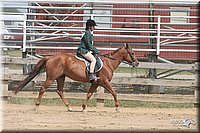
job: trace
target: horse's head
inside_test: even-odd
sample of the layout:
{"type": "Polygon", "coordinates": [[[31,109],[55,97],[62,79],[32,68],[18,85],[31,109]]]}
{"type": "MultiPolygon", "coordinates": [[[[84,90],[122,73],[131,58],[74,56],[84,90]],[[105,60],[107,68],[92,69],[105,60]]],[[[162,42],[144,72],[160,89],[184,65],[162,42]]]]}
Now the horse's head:
{"type": "Polygon", "coordinates": [[[126,62],[132,63],[130,64],[134,67],[137,67],[139,64],[139,62],[133,50],[129,48],[128,44],[125,44],[124,48],[125,50],[125,56],[124,54],[123,60],[128,61],[126,62]]]}

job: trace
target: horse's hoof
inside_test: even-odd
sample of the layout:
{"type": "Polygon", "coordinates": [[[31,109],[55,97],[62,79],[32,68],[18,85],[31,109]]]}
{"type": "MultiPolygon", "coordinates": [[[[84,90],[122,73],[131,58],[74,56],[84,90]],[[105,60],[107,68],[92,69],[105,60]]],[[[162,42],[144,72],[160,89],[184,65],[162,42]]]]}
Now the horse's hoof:
{"type": "Polygon", "coordinates": [[[68,110],[70,112],[72,112],[73,111],[71,107],[69,107],[68,110]]]}
{"type": "Polygon", "coordinates": [[[120,109],[118,108],[114,109],[118,112],[120,112],[120,109]]]}
{"type": "Polygon", "coordinates": [[[82,109],[82,113],[85,113],[83,114],[87,113],[87,111],[85,108],[83,111],[82,109]]]}

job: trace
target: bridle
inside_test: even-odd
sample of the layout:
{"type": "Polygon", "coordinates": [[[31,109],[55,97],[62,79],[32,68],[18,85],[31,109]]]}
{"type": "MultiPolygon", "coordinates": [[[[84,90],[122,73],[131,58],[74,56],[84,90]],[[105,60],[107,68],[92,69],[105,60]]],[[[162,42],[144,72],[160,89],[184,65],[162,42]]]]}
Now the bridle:
{"type": "MultiPolygon", "coordinates": [[[[132,53],[130,53],[129,49],[126,49],[132,61],[132,63],[135,62],[134,57],[133,59],[132,53]]],[[[133,54],[134,54],[134,53],[133,52],[133,54]]]]}
{"type": "MultiPolygon", "coordinates": [[[[134,64],[135,60],[132,55],[132,53],[130,53],[129,49],[126,49],[128,54],[129,54],[130,57],[132,61],[131,63],[124,60],[118,60],[114,58],[104,55],[99,54],[99,55],[107,58],[113,60],[119,61],[121,63],[127,64],[132,66],[135,67],[135,62],[134,64]]],[[[134,54],[134,53],[133,52],[133,54],[134,54]]]]}

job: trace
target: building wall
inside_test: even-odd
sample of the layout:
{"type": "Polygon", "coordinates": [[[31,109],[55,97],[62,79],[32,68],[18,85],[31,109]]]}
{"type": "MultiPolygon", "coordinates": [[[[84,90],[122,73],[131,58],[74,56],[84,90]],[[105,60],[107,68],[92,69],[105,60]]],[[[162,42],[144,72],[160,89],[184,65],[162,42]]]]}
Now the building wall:
{"type": "MultiPolygon", "coordinates": [[[[94,41],[95,42],[99,44],[102,43],[129,43],[134,44],[136,45],[132,45],[132,48],[148,48],[149,40],[148,38],[133,38],[129,39],[121,38],[95,38],[94,41]],[[138,46],[137,44],[147,44],[143,46],[138,46]]],[[[175,59],[190,59],[194,60],[198,58],[197,53],[187,52],[161,52],[160,56],[164,58],[175,59]]],[[[149,18],[135,18],[113,17],[111,22],[150,22],[149,18]]],[[[113,10],[112,13],[114,15],[144,15],[148,16],[150,12],[146,11],[129,11],[113,10]]],[[[137,24],[112,24],[112,28],[141,28],[150,29],[149,25],[137,24]]],[[[127,33],[119,32],[121,33],[113,32],[103,32],[95,31],[95,34],[99,34],[118,35],[137,35],[148,36],[151,34],[143,32],[131,33],[127,33]]],[[[137,5],[120,4],[118,5],[113,5],[113,8],[149,8],[149,6],[147,5],[137,5]]],[[[198,27],[196,26],[180,25],[167,25],[170,27],[174,29],[174,30],[179,29],[194,29],[198,27]]],[[[191,48],[180,46],[182,47],[175,46],[171,45],[173,46],[164,46],[161,48],[176,49],[197,49],[197,47],[189,47],[191,48]]],[[[81,27],[84,25],[80,23],[63,23],[61,24],[56,24],[60,26],[66,26],[81,27]]],[[[154,11],[154,15],[166,16],[170,16],[171,13],[167,11],[166,12],[160,11],[154,11]]],[[[166,9],[175,8],[176,6],[155,5],[154,8],[159,9],[166,9]]],[[[76,6],[80,8],[81,4],[71,5],[73,4],[56,4],[52,6],[59,6],[63,7],[76,6]]],[[[54,10],[53,13],[64,13],[69,14],[73,12],[72,10],[54,10]]],[[[67,20],[77,20],[82,21],[84,17],[68,17],[67,20]]],[[[79,40],[68,38],[62,38],[57,40],[62,41],[74,41],[78,42],[79,40]]],[[[189,45],[196,44],[198,43],[196,40],[194,41],[179,43],[175,43],[178,44],[185,44],[189,45]]],[[[147,54],[147,52],[137,52],[138,56],[144,59],[147,54]]],[[[54,20],[54,18],[46,16],[40,16],[36,18],[39,20],[46,19],[50,19],[54,20]]],[[[164,33],[160,35],[163,36],[161,35],[170,36],[177,36],[181,34],[174,33],[172,34],[164,33]]],[[[170,23],[170,18],[165,18],[161,20],[161,23],[166,23],[164,22],[170,23]]],[[[179,8],[183,8],[198,9],[198,7],[197,6],[189,7],[185,6],[181,7],[179,5],[179,8]]],[[[188,22],[191,23],[198,23],[196,19],[189,19],[188,22]]],[[[197,16],[197,12],[192,12],[188,14],[191,16],[197,16]]],[[[74,13],[78,13],[83,14],[84,12],[83,10],[79,10],[74,13]]],[[[70,34],[76,34],[74,33],[80,34],[80,32],[72,31],[71,30],[70,34]]],[[[37,10],[38,13],[45,13],[45,11],[43,10],[37,10]]],[[[171,39],[167,42],[173,41],[177,41],[177,39],[171,39]]],[[[168,28],[163,25],[162,24],[161,28],[166,29],[168,28]]],[[[111,45],[107,47],[118,47],[115,45],[111,45]]],[[[45,52],[44,50],[37,50],[38,53],[42,53],[38,51],[41,51],[45,52]]],[[[157,18],[155,18],[154,22],[157,22],[157,18]]],[[[98,45],[98,47],[106,47],[104,46],[98,45]]],[[[188,34],[184,34],[186,35],[181,35],[184,36],[188,36],[188,34]]],[[[62,19],[65,17],[61,17],[58,19],[62,19]]],[[[165,39],[161,39],[161,41],[167,40],[165,39]]],[[[67,51],[65,50],[58,50],[61,51],[67,51]]],[[[47,52],[48,53],[52,53],[52,49],[51,52],[47,52]]],[[[73,49],[71,52],[75,52],[73,49]]],[[[43,5],[48,6],[48,5],[43,4],[43,5]]],[[[47,25],[51,23],[46,23],[47,25]]],[[[157,26],[154,27],[157,28],[157,26]]],[[[101,51],[104,52],[106,51],[101,51]]]]}

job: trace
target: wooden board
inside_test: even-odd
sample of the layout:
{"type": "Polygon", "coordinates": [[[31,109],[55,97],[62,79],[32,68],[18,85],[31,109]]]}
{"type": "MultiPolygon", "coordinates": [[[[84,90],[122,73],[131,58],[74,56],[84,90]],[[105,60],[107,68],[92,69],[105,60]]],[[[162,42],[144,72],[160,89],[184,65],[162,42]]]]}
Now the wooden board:
{"type": "MultiPolygon", "coordinates": [[[[141,78],[122,77],[113,77],[113,80],[112,78],[111,83],[122,84],[129,84],[146,85],[150,85],[167,86],[179,86],[188,87],[197,86],[198,84],[197,80],[188,80],[190,81],[184,80],[173,80],[157,79],[141,78]]],[[[8,80],[19,81],[23,80],[26,77],[23,75],[3,75],[4,80],[8,80]]],[[[46,76],[44,75],[40,75],[33,79],[33,81],[44,81],[46,78],[46,76]]],[[[73,80],[72,80],[66,77],[65,82],[77,82],[73,80]]]]}
{"type": "MultiPolygon", "coordinates": [[[[193,71],[198,69],[198,63],[194,64],[196,63],[190,64],[176,64],[162,63],[144,62],[140,62],[139,66],[137,67],[140,68],[148,68],[165,69],[169,69],[186,70],[191,70],[193,71]]],[[[18,58],[14,58],[8,57],[10,58],[6,58],[0,61],[3,63],[10,64],[35,64],[40,60],[32,59],[26,59],[18,58]]],[[[131,67],[131,66],[121,63],[120,66],[121,67],[131,67]]]]}

